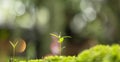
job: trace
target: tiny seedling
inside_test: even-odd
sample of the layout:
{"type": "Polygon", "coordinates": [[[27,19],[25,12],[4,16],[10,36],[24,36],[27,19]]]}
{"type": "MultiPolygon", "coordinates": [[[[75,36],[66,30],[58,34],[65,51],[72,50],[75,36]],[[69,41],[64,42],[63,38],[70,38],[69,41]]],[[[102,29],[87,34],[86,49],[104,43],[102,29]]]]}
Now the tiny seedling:
{"type": "Polygon", "coordinates": [[[15,43],[11,41],[9,41],[13,49],[12,53],[13,51],[13,59],[14,59],[16,47],[18,43],[18,41],[15,42],[15,43]]]}
{"type": "Polygon", "coordinates": [[[58,42],[60,45],[59,49],[60,53],[61,56],[62,50],[62,44],[65,38],[71,38],[71,36],[61,36],[61,31],[58,35],[53,33],[50,33],[50,35],[55,37],[58,38],[58,42]]]}

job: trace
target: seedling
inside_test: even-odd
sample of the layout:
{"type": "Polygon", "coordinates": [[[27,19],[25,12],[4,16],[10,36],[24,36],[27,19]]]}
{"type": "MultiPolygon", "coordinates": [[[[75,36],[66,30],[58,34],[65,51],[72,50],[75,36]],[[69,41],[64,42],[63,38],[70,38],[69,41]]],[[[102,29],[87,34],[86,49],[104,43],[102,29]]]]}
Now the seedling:
{"type": "Polygon", "coordinates": [[[18,43],[18,42],[17,40],[14,44],[12,41],[9,41],[13,49],[12,53],[13,51],[13,59],[14,59],[16,47],[18,43]]]}
{"type": "Polygon", "coordinates": [[[58,38],[58,42],[60,45],[59,49],[60,53],[61,56],[62,50],[62,44],[65,38],[72,38],[69,36],[61,36],[61,33],[57,34],[59,35],[52,33],[50,33],[50,35],[55,37],[58,38]]]}

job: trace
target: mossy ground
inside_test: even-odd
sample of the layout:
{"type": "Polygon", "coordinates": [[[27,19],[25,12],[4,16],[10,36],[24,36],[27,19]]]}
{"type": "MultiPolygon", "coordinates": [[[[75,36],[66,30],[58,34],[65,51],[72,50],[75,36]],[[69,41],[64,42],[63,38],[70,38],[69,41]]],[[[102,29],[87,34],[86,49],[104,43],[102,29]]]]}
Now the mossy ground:
{"type": "Polygon", "coordinates": [[[98,45],[87,50],[85,50],[81,53],[77,55],[79,56],[48,56],[42,59],[28,60],[17,60],[13,62],[120,62],[120,45],[116,44],[118,45],[111,45],[113,46],[105,45],[98,45]]]}

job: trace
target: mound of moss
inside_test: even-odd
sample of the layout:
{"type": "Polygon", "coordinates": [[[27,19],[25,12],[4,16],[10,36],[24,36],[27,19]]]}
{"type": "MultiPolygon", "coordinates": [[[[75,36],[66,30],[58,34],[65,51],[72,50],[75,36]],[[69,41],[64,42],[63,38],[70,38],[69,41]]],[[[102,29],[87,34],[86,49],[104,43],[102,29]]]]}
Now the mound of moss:
{"type": "Polygon", "coordinates": [[[76,62],[76,57],[74,56],[51,56],[47,57],[43,59],[44,61],[45,62],[76,62]]]}
{"type": "Polygon", "coordinates": [[[77,58],[77,62],[120,62],[120,45],[114,45],[110,46],[106,45],[98,45],[94,47],[93,47],[88,50],[86,50],[79,54],[77,58]]]}
{"type": "MultiPolygon", "coordinates": [[[[43,59],[25,59],[25,57],[14,57],[14,60],[13,58],[9,58],[6,62],[43,62],[43,59]]],[[[4,62],[2,61],[0,61],[0,62],[4,62]]]]}
{"type": "Polygon", "coordinates": [[[78,54],[78,56],[49,56],[44,58],[44,59],[35,60],[21,61],[18,62],[120,62],[120,45],[111,45],[113,46],[105,45],[98,45],[96,46],[91,48],[82,52],[83,53],[78,54]]]}

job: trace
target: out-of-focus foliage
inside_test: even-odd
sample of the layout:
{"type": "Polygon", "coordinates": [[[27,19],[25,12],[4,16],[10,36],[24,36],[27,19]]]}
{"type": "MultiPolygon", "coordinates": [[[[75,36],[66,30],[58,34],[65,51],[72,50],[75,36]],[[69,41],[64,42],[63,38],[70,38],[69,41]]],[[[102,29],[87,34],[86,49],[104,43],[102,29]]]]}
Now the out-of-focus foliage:
{"type": "MultiPolygon", "coordinates": [[[[45,56],[49,54],[52,54],[50,50],[50,44],[52,44],[52,40],[50,37],[49,33],[54,32],[61,32],[64,34],[62,35],[67,35],[72,37],[71,39],[67,39],[65,43],[64,41],[63,43],[67,48],[63,49],[68,52],[64,53],[66,54],[70,52],[74,52],[67,55],[75,55],[79,54],[77,53],[87,48],[88,48],[98,43],[107,43],[105,44],[119,43],[120,37],[120,16],[119,18],[120,12],[120,1],[118,0],[0,0],[0,54],[4,53],[7,56],[11,55],[10,51],[8,50],[10,49],[8,45],[9,45],[9,40],[20,39],[24,39],[27,45],[27,47],[26,49],[22,54],[16,53],[21,56],[21,55],[28,58],[42,58],[42,56],[45,56]],[[6,45],[6,47],[3,46],[6,45]]],[[[61,42],[65,39],[61,37],[60,42],[61,42]]]]}

